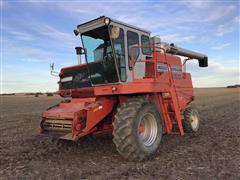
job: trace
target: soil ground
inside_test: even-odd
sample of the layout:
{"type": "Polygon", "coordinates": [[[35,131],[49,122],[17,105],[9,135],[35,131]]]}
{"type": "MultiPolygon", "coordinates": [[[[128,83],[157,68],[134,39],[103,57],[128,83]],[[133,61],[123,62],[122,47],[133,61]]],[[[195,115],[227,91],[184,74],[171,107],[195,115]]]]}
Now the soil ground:
{"type": "Polygon", "coordinates": [[[0,110],[1,114],[0,127],[0,179],[120,179],[223,179],[240,179],[240,88],[229,89],[225,88],[213,88],[211,89],[195,89],[196,99],[194,103],[198,107],[201,118],[201,124],[199,132],[197,135],[188,134],[183,137],[175,135],[165,135],[156,156],[153,160],[142,162],[129,162],[123,159],[117,152],[111,140],[111,136],[103,136],[95,138],[87,137],[77,143],[62,143],[59,145],[54,144],[49,138],[40,138],[36,135],[42,111],[60,101],[59,97],[50,97],[42,96],[38,97],[28,96],[8,96],[0,97],[1,101],[0,110]]]}

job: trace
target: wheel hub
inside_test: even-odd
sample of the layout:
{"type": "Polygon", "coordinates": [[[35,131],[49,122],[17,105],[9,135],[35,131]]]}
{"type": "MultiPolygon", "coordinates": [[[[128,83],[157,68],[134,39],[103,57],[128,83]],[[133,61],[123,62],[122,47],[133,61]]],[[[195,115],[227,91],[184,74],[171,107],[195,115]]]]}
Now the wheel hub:
{"type": "Polygon", "coordinates": [[[190,117],[191,121],[191,125],[193,130],[195,130],[198,126],[199,121],[198,123],[199,120],[198,117],[195,115],[191,115],[191,119],[190,117]]]}
{"type": "Polygon", "coordinates": [[[139,124],[138,129],[138,133],[140,138],[142,142],[145,146],[151,146],[155,141],[157,137],[157,123],[155,118],[152,114],[148,113],[146,113],[142,118],[139,124]]]}

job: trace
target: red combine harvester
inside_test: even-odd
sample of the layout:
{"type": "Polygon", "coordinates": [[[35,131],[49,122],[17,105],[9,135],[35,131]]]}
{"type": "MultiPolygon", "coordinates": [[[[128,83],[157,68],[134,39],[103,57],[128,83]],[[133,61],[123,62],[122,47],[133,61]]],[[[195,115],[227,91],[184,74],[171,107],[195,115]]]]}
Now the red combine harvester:
{"type": "Polygon", "coordinates": [[[143,160],[152,157],[159,147],[163,134],[178,134],[182,136],[186,132],[195,133],[199,128],[199,118],[197,110],[188,105],[194,100],[192,82],[190,73],[185,72],[185,64],[188,60],[197,59],[200,67],[208,67],[208,56],[178,47],[173,44],[162,43],[158,37],[150,37],[150,32],[103,16],[78,26],[74,32],[76,36],[80,35],[82,41],[83,47],[76,47],[79,64],[74,66],[62,68],[59,74],[59,95],[63,97],[70,97],[70,99],[66,100],[55,106],[48,108],[42,115],[42,119],[40,125],[40,134],[50,135],[62,139],[76,141],[87,135],[97,135],[112,132],[113,136],[113,141],[116,146],[118,152],[125,158],[131,160],[143,160]],[[81,56],[85,56],[85,63],[81,63],[81,56]],[[180,56],[186,57],[182,63],[180,56]]]}

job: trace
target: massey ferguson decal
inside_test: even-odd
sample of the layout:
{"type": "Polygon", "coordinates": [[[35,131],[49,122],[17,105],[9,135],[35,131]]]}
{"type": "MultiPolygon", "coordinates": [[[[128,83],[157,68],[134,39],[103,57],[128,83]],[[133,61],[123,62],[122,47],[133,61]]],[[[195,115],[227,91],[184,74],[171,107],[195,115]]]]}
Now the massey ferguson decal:
{"type": "MultiPolygon", "coordinates": [[[[176,79],[181,79],[182,75],[182,68],[179,66],[172,66],[171,69],[173,73],[173,78],[176,79]]],[[[157,71],[160,72],[167,72],[168,70],[168,69],[167,65],[162,63],[158,63],[157,66],[157,71]]]]}
{"type": "Polygon", "coordinates": [[[157,66],[157,71],[160,72],[164,72],[168,71],[168,68],[166,64],[158,63],[157,66]]]}

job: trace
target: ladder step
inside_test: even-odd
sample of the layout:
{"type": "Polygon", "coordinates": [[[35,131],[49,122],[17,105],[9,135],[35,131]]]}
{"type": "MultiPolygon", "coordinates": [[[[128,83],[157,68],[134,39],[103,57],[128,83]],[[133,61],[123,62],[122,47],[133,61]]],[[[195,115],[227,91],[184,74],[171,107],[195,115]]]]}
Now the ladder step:
{"type": "Polygon", "coordinates": [[[172,103],[173,101],[169,99],[170,100],[163,100],[164,103],[172,103]]]}
{"type": "Polygon", "coordinates": [[[167,97],[163,97],[163,99],[171,99],[172,97],[173,96],[169,96],[167,97]]]}
{"type": "Polygon", "coordinates": [[[176,135],[180,135],[180,133],[178,132],[172,132],[169,134],[176,135]]]}

